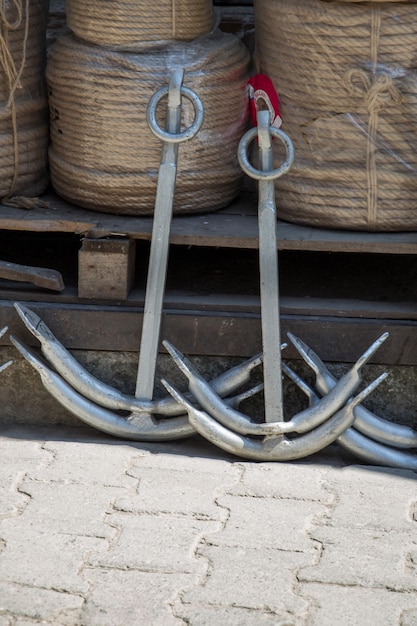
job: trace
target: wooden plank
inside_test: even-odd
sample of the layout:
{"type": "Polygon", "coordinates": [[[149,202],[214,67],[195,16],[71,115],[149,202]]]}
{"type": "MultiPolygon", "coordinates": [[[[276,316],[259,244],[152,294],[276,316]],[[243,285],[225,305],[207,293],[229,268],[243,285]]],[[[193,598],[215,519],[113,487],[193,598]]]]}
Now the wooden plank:
{"type": "MultiPolygon", "coordinates": [[[[385,364],[417,365],[417,320],[364,319],[322,316],[285,315],[281,316],[283,339],[289,330],[304,340],[326,361],[353,363],[382,332],[388,331],[391,335],[373,358],[372,363],[385,364]]],[[[106,307],[41,303],[30,303],[29,307],[38,314],[68,349],[123,351],[135,352],[139,349],[142,311],[134,307],[106,307]]],[[[169,340],[186,354],[192,355],[249,357],[259,352],[261,348],[260,314],[239,312],[232,313],[210,311],[166,310],[163,317],[162,337],[169,340]]],[[[0,328],[8,324],[11,333],[33,345],[38,343],[24,327],[11,302],[0,301],[0,328]]],[[[284,359],[300,358],[291,345],[285,350],[284,359]]],[[[8,334],[0,340],[1,345],[9,345],[8,334]]]]}
{"type": "Polygon", "coordinates": [[[280,297],[282,315],[296,315],[349,318],[382,320],[386,319],[397,320],[417,320],[417,302],[390,302],[368,301],[350,299],[320,298],[310,298],[280,297]]]}
{"type": "MultiPolygon", "coordinates": [[[[69,204],[52,194],[44,196],[50,207],[34,209],[29,211],[1,206],[0,217],[0,228],[4,230],[19,231],[72,233],[95,238],[110,236],[120,236],[150,241],[152,229],[152,217],[123,216],[89,211],[69,204]]],[[[244,194],[227,208],[216,212],[200,215],[187,215],[175,216],[173,220],[170,240],[173,245],[256,249],[258,245],[258,231],[255,200],[252,194],[244,194]]],[[[284,250],[324,251],[387,254],[417,254],[417,232],[376,233],[319,229],[278,221],[278,249],[284,250]]]]}
{"type": "Polygon", "coordinates": [[[52,269],[25,265],[4,261],[0,261],[0,277],[4,279],[23,282],[30,282],[39,287],[50,289],[56,291],[62,291],[65,287],[61,273],[52,269]]]}
{"type": "MultiPolygon", "coordinates": [[[[280,307],[281,315],[291,315],[321,317],[331,317],[382,320],[386,319],[397,320],[412,320],[417,321],[417,302],[366,301],[357,299],[280,296],[280,307]]],[[[166,292],[164,299],[164,310],[168,313],[172,311],[192,311],[197,314],[215,312],[227,313],[260,314],[260,301],[258,295],[213,293],[207,294],[196,293],[180,290],[171,290],[166,292]]],[[[60,295],[56,294],[35,291],[28,286],[20,289],[17,284],[15,288],[2,288],[0,302],[35,302],[53,306],[77,305],[81,308],[85,305],[92,305],[100,307],[114,306],[113,298],[103,297],[92,302],[79,297],[76,288],[66,288],[60,295]]],[[[134,289],[129,293],[129,298],[118,303],[127,308],[143,308],[145,297],[144,290],[134,289]]]]}

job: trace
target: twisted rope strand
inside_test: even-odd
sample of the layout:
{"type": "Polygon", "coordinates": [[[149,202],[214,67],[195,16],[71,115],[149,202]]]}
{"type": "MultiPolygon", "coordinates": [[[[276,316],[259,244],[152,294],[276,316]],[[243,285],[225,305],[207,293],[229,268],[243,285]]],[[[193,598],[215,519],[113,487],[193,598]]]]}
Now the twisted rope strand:
{"type": "Polygon", "coordinates": [[[0,132],[2,136],[0,158],[0,165],[2,173],[0,188],[0,198],[5,200],[15,193],[38,193],[44,190],[47,180],[47,155],[46,151],[48,131],[46,112],[47,108],[46,98],[43,90],[43,55],[47,8],[44,3],[30,3],[30,0],[3,0],[0,7],[0,99],[3,103],[0,113],[0,132]],[[39,137],[39,144],[34,144],[32,140],[34,136],[39,137]],[[38,127],[42,130],[39,136],[38,127]]]}
{"type": "Polygon", "coordinates": [[[159,47],[173,40],[190,41],[210,33],[214,26],[214,13],[212,0],[159,0],[157,12],[153,3],[148,0],[108,0],[103,7],[103,0],[66,0],[66,10],[68,26],[76,36],[87,42],[117,49],[132,50],[146,49],[153,45],[159,47]]]}
{"type": "Polygon", "coordinates": [[[257,69],[271,76],[280,94],[285,129],[295,144],[296,162],[290,173],[276,182],[279,215],[282,219],[320,226],[366,230],[415,230],[417,226],[417,151],[415,147],[417,91],[417,74],[415,70],[415,42],[417,38],[417,6],[415,2],[329,2],[322,0],[259,0],[255,3],[256,47],[255,57],[257,69]]]}
{"type": "MultiPolygon", "coordinates": [[[[160,88],[168,83],[172,67],[181,66],[186,69],[184,84],[196,92],[203,102],[205,117],[203,126],[195,138],[180,148],[174,209],[176,213],[200,212],[225,206],[239,193],[242,174],[237,160],[237,146],[246,128],[248,111],[246,89],[250,53],[234,35],[217,32],[209,37],[185,44],[177,43],[162,49],[139,53],[111,50],[83,43],[72,36],[58,38],[50,53],[47,68],[49,90],[51,141],[49,156],[52,183],[57,192],[65,198],[86,208],[114,213],[150,215],[153,211],[161,150],[161,143],[149,130],[146,120],[146,110],[150,97],[160,88]]],[[[182,126],[190,126],[195,116],[190,103],[184,98],[182,109],[182,126]]],[[[159,112],[159,124],[164,127],[166,103],[163,99],[159,112]]]]}

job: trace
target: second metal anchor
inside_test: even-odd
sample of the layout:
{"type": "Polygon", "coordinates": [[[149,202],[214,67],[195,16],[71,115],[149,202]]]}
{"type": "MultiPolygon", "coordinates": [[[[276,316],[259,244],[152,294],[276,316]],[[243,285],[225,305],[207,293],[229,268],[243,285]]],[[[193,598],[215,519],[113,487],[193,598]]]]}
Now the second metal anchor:
{"type": "Polygon", "coordinates": [[[360,370],[387,336],[382,336],[365,352],[352,369],[315,404],[286,422],[283,417],[281,344],[280,329],[277,238],[276,234],[277,222],[274,179],[288,172],[294,159],[293,144],[286,134],[270,125],[270,111],[258,111],[258,127],[247,132],[240,142],[238,155],[241,166],[245,173],[259,182],[258,216],[261,314],[264,371],[265,423],[255,424],[245,415],[228,406],[182,354],[167,342],[163,343],[179,367],[188,379],[189,389],[201,408],[197,409],[164,380],[165,386],[178,403],[182,403],[187,411],[190,421],[199,433],[220,447],[239,456],[260,460],[289,460],[309,455],[329,445],[353,423],[353,408],[383,380],[384,376],[380,377],[355,398],[351,398],[361,382],[360,370]],[[273,169],[272,137],[279,138],[286,148],[286,159],[279,168],[273,169]],[[247,155],[249,144],[258,137],[261,170],[254,169],[247,155]],[[301,437],[288,439],[284,437],[284,433],[302,433],[301,437]],[[247,435],[264,436],[263,441],[251,439],[247,435]]]}

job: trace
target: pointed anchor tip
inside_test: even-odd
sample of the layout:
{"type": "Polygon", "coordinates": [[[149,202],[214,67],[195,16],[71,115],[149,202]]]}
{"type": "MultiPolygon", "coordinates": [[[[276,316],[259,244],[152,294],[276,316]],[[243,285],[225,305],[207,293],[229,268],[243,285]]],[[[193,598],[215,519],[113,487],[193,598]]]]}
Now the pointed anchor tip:
{"type": "Polygon", "coordinates": [[[360,393],[355,396],[349,403],[350,407],[353,408],[359,404],[375,390],[379,385],[384,380],[388,377],[388,373],[384,372],[363,389],[360,393]]]}
{"type": "Polygon", "coordinates": [[[176,362],[180,361],[181,362],[183,361],[184,355],[171,343],[167,340],[163,340],[162,343],[164,347],[174,360],[176,362]]]}
{"type": "Polygon", "coordinates": [[[315,373],[317,373],[323,362],[316,352],[311,348],[302,340],[289,331],[287,335],[293,345],[303,359],[315,373]]]}
{"type": "Polygon", "coordinates": [[[13,360],[9,360],[0,366],[0,373],[4,371],[6,369],[13,364],[13,360]]]}
{"type": "Polygon", "coordinates": [[[355,365],[355,368],[358,369],[365,365],[380,347],[385,340],[389,337],[389,332],[384,332],[381,336],[377,338],[365,352],[360,356],[355,365]]]}
{"type": "Polygon", "coordinates": [[[162,344],[168,352],[174,361],[185,376],[190,380],[198,374],[195,370],[192,365],[186,357],[174,346],[167,340],[163,340],[162,344]]]}
{"type": "Polygon", "coordinates": [[[40,317],[30,309],[24,305],[18,302],[14,302],[14,307],[18,314],[21,319],[27,328],[37,337],[39,337],[39,331],[38,326],[42,321],[40,317]]]}
{"type": "Polygon", "coordinates": [[[42,362],[30,349],[30,348],[25,345],[12,335],[10,335],[10,340],[11,342],[22,356],[37,370],[41,373],[45,371],[45,367],[42,362]]]}
{"type": "Polygon", "coordinates": [[[26,306],[19,302],[14,302],[14,307],[19,314],[23,314],[27,312],[25,311],[29,311],[29,310],[26,306]]]}
{"type": "Polygon", "coordinates": [[[170,395],[174,398],[175,401],[183,406],[187,409],[191,408],[190,404],[182,394],[165,379],[163,378],[162,377],[161,382],[170,395]]]}

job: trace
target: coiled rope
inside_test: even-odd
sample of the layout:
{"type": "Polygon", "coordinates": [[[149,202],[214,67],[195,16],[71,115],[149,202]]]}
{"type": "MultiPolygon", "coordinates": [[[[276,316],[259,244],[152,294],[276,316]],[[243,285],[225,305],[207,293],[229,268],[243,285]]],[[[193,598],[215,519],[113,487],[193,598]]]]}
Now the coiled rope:
{"type": "MultiPolygon", "coordinates": [[[[172,67],[185,67],[184,85],[194,90],[204,103],[205,115],[203,127],[195,138],[180,147],[174,212],[197,212],[226,206],[240,190],[241,172],[237,159],[237,145],[246,128],[248,111],[246,89],[248,74],[249,52],[236,37],[216,31],[210,36],[185,44],[180,43],[147,53],[118,52],[89,45],[69,36],[59,38],[51,50],[46,68],[50,93],[51,141],[49,156],[52,185],[61,196],[84,207],[114,213],[145,215],[153,212],[158,171],[162,144],[149,130],[146,120],[146,110],[150,97],[161,87],[168,84],[172,67]]],[[[194,118],[193,107],[184,99],[183,106],[183,124],[188,127],[194,118]]],[[[160,107],[162,128],[165,114],[163,101],[160,107]]]]}
{"type": "Polygon", "coordinates": [[[210,32],[214,25],[214,14],[212,0],[158,0],[157,6],[148,0],[107,0],[104,4],[103,0],[66,0],[67,24],[76,36],[88,42],[107,47],[136,50],[154,45],[162,46],[171,41],[190,41],[210,32]]]}
{"type": "Polygon", "coordinates": [[[12,195],[37,195],[45,191],[48,181],[47,167],[48,123],[48,109],[44,79],[45,57],[45,39],[48,2],[40,2],[28,0],[15,0],[8,2],[2,2],[0,9],[0,166],[1,171],[0,186],[0,199],[7,202],[12,195]]]}
{"type": "Polygon", "coordinates": [[[331,2],[320,0],[257,0],[255,7],[256,33],[256,63],[259,70],[269,75],[280,92],[285,131],[291,136],[295,146],[296,162],[290,173],[276,182],[279,216],[285,220],[319,226],[366,230],[415,230],[417,226],[417,74],[415,64],[415,43],[417,39],[417,4],[410,2],[331,2]]]}

